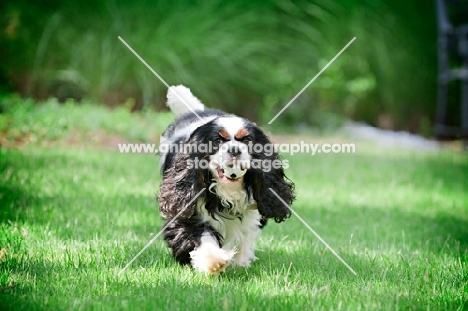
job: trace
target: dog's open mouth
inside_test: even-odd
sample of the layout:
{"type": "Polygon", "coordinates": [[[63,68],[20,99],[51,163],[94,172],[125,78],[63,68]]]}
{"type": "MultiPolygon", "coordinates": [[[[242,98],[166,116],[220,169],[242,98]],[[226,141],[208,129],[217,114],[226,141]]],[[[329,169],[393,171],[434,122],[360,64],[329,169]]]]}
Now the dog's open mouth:
{"type": "Polygon", "coordinates": [[[239,182],[242,178],[242,176],[239,177],[234,174],[230,174],[232,175],[230,176],[225,175],[225,170],[221,168],[219,166],[216,168],[218,175],[219,181],[222,182],[226,183],[239,182]]]}

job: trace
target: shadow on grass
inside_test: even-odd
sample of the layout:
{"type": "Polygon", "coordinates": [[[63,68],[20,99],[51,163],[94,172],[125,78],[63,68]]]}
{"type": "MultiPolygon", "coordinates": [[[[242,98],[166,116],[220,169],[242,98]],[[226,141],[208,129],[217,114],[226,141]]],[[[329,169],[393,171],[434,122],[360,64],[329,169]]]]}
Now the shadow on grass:
{"type": "Polygon", "coordinates": [[[163,224],[155,197],[159,180],[159,175],[156,158],[150,157],[149,162],[154,161],[154,192],[144,194],[125,191],[125,185],[119,185],[119,179],[126,178],[132,187],[137,183],[143,171],[149,176],[146,163],[147,158],[143,161],[136,161],[134,170],[126,164],[128,157],[120,158],[115,152],[91,153],[89,160],[83,150],[72,151],[66,150],[59,154],[49,155],[46,148],[40,154],[28,153],[24,154],[18,151],[11,151],[0,158],[0,179],[4,179],[8,182],[0,185],[0,223],[9,224],[13,222],[20,225],[26,223],[36,226],[50,226],[58,238],[82,240],[90,239],[102,233],[106,236],[106,231],[122,236],[130,233],[136,235],[154,233],[163,224]],[[105,195],[106,188],[116,194],[105,195]],[[113,162],[115,156],[118,160],[113,162]],[[95,187],[100,187],[99,192],[95,187]]]}

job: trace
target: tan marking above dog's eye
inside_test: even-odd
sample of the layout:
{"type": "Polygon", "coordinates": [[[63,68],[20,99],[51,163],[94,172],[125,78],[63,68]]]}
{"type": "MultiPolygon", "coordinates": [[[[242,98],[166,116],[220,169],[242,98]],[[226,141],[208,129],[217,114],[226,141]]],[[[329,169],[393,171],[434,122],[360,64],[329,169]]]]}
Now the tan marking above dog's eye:
{"type": "Polygon", "coordinates": [[[230,140],[230,136],[228,132],[227,131],[223,129],[223,131],[222,129],[219,133],[219,135],[222,137],[227,140],[230,140]]]}
{"type": "Polygon", "coordinates": [[[246,128],[244,128],[240,129],[235,135],[235,137],[237,140],[241,140],[250,133],[248,131],[246,128]]]}

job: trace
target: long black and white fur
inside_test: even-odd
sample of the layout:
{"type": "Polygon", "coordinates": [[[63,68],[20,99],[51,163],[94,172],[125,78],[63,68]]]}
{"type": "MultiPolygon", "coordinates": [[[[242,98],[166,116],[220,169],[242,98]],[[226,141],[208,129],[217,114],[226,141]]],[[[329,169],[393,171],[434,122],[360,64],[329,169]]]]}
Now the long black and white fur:
{"type": "Polygon", "coordinates": [[[260,128],[246,119],[214,109],[207,109],[185,86],[172,86],[168,93],[167,105],[176,116],[175,122],[168,127],[161,137],[160,153],[160,163],[163,176],[158,196],[160,212],[166,221],[165,225],[173,221],[164,231],[164,238],[171,250],[175,259],[182,264],[191,264],[195,269],[208,274],[216,274],[226,268],[229,264],[247,267],[256,259],[253,244],[270,217],[277,222],[281,222],[290,216],[290,210],[267,189],[272,188],[286,203],[291,204],[294,199],[294,184],[287,179],[282,167],[268,171],[258,168],[249,167],[244,176],[225,176],[221,167],[217,167],[215,163],[238,159],[248,161],[256,160],[265,161],[272,161],[279,158],[277,154],[256,153],[239,147],[250,144],[271,144],[270,140],[260,128]],[[209,144],[210,141],[215,148],[212,152],[186,152],[161,148],[162,144],[209,144]],[[211,161],[216,166],[205,169],[188,165],[190,161],[195,159],[211,161]],[[206,190],[190,204],[189,203],[202,189],[206,190]],[[187,103],[199,116],[189,110],[187,103]],[[181,216],[173,219],[183,209],[181,216]],[[221,152],[222,146],[227,152],[221,152]]]}

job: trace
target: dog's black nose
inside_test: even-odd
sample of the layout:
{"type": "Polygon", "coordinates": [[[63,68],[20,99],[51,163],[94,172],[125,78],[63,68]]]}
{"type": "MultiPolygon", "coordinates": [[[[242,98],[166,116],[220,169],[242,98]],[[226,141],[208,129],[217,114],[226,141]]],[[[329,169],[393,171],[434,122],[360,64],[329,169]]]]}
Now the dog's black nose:
{"type": "Polygon", "coordinates": [[[228,152],[231,156],[235,157],[240,155],[241,154],[241,150],[240,149],[237,145],[232,145],[234,146],[230,146],[228,152]]]}

